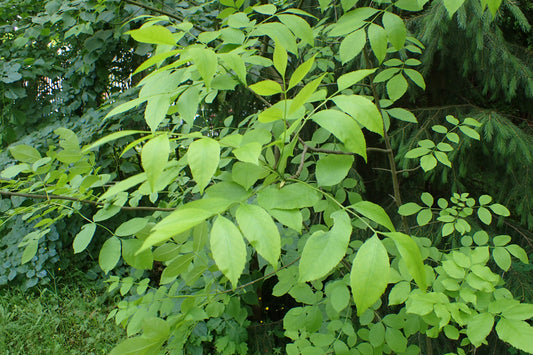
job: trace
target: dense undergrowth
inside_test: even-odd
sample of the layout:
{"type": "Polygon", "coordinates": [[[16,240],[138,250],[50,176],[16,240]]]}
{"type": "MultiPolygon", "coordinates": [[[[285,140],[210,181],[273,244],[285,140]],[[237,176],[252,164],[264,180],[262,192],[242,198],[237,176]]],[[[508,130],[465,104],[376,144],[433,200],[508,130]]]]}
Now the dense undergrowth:
{"type": "Polygon", "coordinates": [[[20,287],[13,287],[0,289],[0,353],[17,355],[22,354],[107,354],[125,335],[125,331],[112,322],[106,321],[107,314],[112,306],[105,295],[105,287],[85,279],[83,275],[78,275],[67,277],[58,276],[46,287],[38,286],[24,292],[20,287]]]}

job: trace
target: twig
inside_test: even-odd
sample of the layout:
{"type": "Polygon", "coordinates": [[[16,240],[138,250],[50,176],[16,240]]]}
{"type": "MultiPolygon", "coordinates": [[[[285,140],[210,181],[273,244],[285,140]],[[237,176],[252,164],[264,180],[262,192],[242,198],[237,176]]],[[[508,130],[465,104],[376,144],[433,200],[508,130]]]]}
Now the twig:
{"type": "MultiPolygon", "coordinates": [[[[394,199],[398,208],[402,205],[397,168],[396,167],[394,154],[391,145],[389,136],[387,130],[385,126],[385,122],[383,119],[383,124],[384,138],[385,144],[388,151],[388,160],[389,160],[391,176],[393,185],[394,199]]],[[[372,93],[374,98],[375,104],[379,112],[381,112],[381,109],[375,83],[373,82],[374,76],[372,73],[371,78],[372,78],[371,83],[372,93]]],[[[401,216],[402,223],[405,233],[409,234],[409,226],[405,217],[406,216],[401,216]]],[[[368,50],[363,50],[364,56],[368,68],[371,68],[368,50]]]]}
{"type": "Polygon", "coordinates": [[[298,178],[302,171],[304,167],[305,159],[305,154],[306,154],[308,149],[310,147],[304,144],[304,146],[303,150],[301,154],[301,158],[299,166],[295,174],[290,177],[291,179],[295,179],[298,178]]]}
{"type": "MultiPolygon", "coordinates": [[[[359,155],[357,154],[352,152],[348,152],[319,148],[315,148],[308,145],[299,136],[299,142],[305,147],[312,151],[317,152],[333,154],[342,155],[359,155]]],[[[389,150],[387,149],[373,147],[369,147],[365,149],[368,152],[372,152],[372,151],[376,152],[389,153],[389,150]]]]}
{"type": "MultiPolygon", "coordinates": [[[[184,17],[176,14],[175,13],[171,13],[161,9],[156,8],[152,6],[144,4],[140,2],[132,0],[124,0],[125,2],[145,9],[154,12],[161,14],[182,22],[186,20],[185,19],[184,17]]],[[[205,28],[196,24],[193,24],[193,27],[202,32],[206,32],[209,30],[205,28]]]]}
{"type": "MultiPolygon", "coordinates": [[[[0,191],[0,195],[9,196],[13,196],[30,198],[46,200],[65,200],[79,202],[86,204],[89,204],[97,206],[102,206],[106,205],[102,202],[94,201],[93,200],[81,199],[74,197],[50,194],[46,195],[29,193],[25,193],[4,191],[0,191]]],[[[176,210],[176,208],[167,208],[144,206],[139,206],[135,207],[127,206],[120,206],[121,210],[154,211],[165,211],[167,212],[176,210]]]]}

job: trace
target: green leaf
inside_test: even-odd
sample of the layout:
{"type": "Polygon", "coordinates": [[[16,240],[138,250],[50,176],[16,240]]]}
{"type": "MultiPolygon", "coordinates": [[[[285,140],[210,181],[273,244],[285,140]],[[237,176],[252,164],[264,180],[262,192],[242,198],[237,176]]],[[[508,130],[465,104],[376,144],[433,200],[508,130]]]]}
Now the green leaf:
{"type": "Polygon", "coordinates": [[[131,130],[125,130],[123,131],[115,132],[104,137],[91,144],[84,147],[83,148],[81,152],[84,154],[91,150],[92,149],[100,146],[104,144],[118,139],[127,136],[139,133],[143,133],[143,131],[131,130]]]}
{"type": "Polygon", "coordinates": [[[162,53],[156,54],[152,56],[141,64],[132,74],[132,76],[154,65],[162,63],[162,62],[168,58],[176,55],[182,52],[182,50],[173,50],[171,51],[167,51],[162,53]]]}
{"type": "Polygon", "coordinates": [[[404,46],[407,33],[404,21],[398,16],[390,12],[384,12],[382,20],[384,28],[387,34],[389,40],[396,50],[401,50],[404,46]]]}
{"type": "Polygon", "coordinates": [[[378,237],[375,235],[364,242],[358,251],[354,260],[350,276],[350,283],[355,302],[357,309],[357,315],[359,316],[379,299],[384,292],[388,284],[390,268],[389,260],[387,251],[378,237]]]}
{"type": "Polygon", "coordinates": [[[293,34],[286,25],[278,22],[269,22],[256,25],[254,30],[250,34],[250,36],[258,36],[267,35],[273,40],[277,39],[283,46],[288,52],[298,55],[298,48],[296,43],[296,39],[293,34]]]}
{"type": "Polygon", "coordinates": [[[384,28],[378,25],[371,23],[368,29],[368,36],[371,48],[379,63],[381,64],[385,58],[387,53],[387,33],[384,28]]]}
{"type": "Polygon", "coordinates": [[[222,59],[228,68],[229,69],[233,70],[241,82],[245,85],[247,84],[246,75],[246,66],[244,61],[242,57],[232,52],[228,53],[224,53],[220,55],[222,59]]]}
{"type": "Polygon", "coordinates": [[[504,341],[510,344],[514,347],[528,353],[533,353],[533,342],[530,340],[533,339],[533,327],[524,321],[516,320],[509,320],[502,317],[497,324],[495,328],[499,338],[504,341]]]}
{"type": "Polygon", "coordinates": [[[148,181],[153,192],[154,191],[156,182],[161,175],[168,161],[168,157],[170,152],[170,145],[168,137],[166,134],[161,134],[148,141],[143,147],[141,154],[141,160],[144,171],[145,170],[148,181]]]}
{"type": "Polygon", "coordinates": [[[115,231],[115,235],[120,236],[130,236],[135,234],[145,228],[148,223],[148,219],[146,218],[134,218],[122,223],[115,231]]]}
{"type": "Polygon", "coordinates": [[[346,13],[335,23],[330,27],[331,29],[328,34],[331,37],[343,36],[344,35],[352,32],[362,27],[366,23],[365,20],[378,12],[378,10],[370,7],[360,7],[346,13]]]}
{"type": "Polygon", "coordinates": [[[269,211],[272,216],[281,223],[286,226],[300,233],[302,226],[303,221],[302,214],[298,209],[289,210],[279,209],[270,209],[269,211]]]}
{"type": "Polygon", "coordinates": [[[515,257],[519,259],[522,263],[529,264],[528,256],[524,249],[519,246],[515,244],[512,244],[505,247],[506,250],[515,257]]]}
{"type": "Polygon", "coordinates": [[[351,60],[355,57],[361,52],[364,47],[366,43],[366,34],[364,29],[360,29],[345,37],[342,41],[339,48],[339,54],[342,64],[344,64],[351,60]]]}
{"type": "Polygon", "coordinates": [[[232,151],[235,156],[239,161],[244,162],[251,163],[257,165],[259,164],[259,156],[261,155],[262,147],[260,143],[256,142],[251,142],[247,144],[232,151]]]}
{"type": "Polygon", "coordinates": [[[476,347],[478,347],[484,343],[485,343],[486,338],[492,330],[494,323],[494,316],[489,313],[481,313],[474,316],[468,321],[466,333],[471,343],[476,347]]]}
{"type": "MultiPolygon", "coordinates": [[[[487,3],[490,11],[494,19],[498,9],[500,6],[502,2],[502,0],[487,0],[487,3]]],[[[484,9],[484,6],[483,7],[484,9]]]]}
{"type": "Polygon", "coordinates": [[[359,1],[357,0],[341,0],[341,4],[342,8],[345,13],[352,9],[354,5],[359,1]]]}
{"type": "Polygon", "coordinates": [[[508,235],[498,235],[493,238],[493,242],[494,246],[504,246],[510,242],[512,238],[508,235]]]}
{"type": "Polygon", "coordinates": [[[315,55],[297,67],[290,79],[289,84],[287,90],[289,90],[295,86],[302,81],[303,78],[307,75],[314,63],[314,62],[316,55],[315,55]]]}
{"type": "Polygon", "coordinates": [[[190,254],[181,255],[172,259],[167,266],[163,271],[161,275],[161,284],[165,284],[174,281],[176,277],[187,271],[192,262],[194,258],[194,253],[188,253],[190,254]]]}
{"type": "Polygon", "coordinates": [[[340,312],[348,306],[350,301],[350,292],[345,283],[341,281],[336,281],[329,291],[329,297],[331,304],[335,311],[340,312]]]}
{"type": "Polygon", "coordinates": [[[395,231],[395,228],[385,210],[380,206],[376,204],[369,201],[361,201],[357,203],[350,206],[352,208],[357,212],[362,215],[379,224],[385,227],[390,231],[395,231]]]}
{"type": "Polygon", "coordinates": [[[206,88],[209,89],[212,80],[217,70],[218,63],[217,59],[217,55],[211,48],[205,48],[193,47],[188,50],[188,52],[205,83],[206,88]]]}
{"type": "Polygon", "coordinates": [[[481,195],[479,198],[479,204],[483,206],[484,205],[486,205],[492,201],[492,197],[489,195],[481,195]]]}
{"type": "Polygon", "coordinates": [[[433,218],[433,214],[430,208],[427,208],[420,211],[417,216],[417,222],[419,226],[427,225],[433,218]]]}
{"type": "Polygon", "coordinates": [[[386,85],[387,92],[389,97],[392,101],[396,101],[404,95],[408,87],[408,83],[404,77],[401,73],[396,75],[389,80],[386,85]]]}
{"type": "Polygon", "coordinates": [[[146,173],[143,172],[130,177],[117,183],[110,188],[101,196],[100,196],[99,200],[104,200],[113,197],[119,193],[127,190],[147,180],[146,173]]]}
{"type": "Polygon", "coordinates": [[[316,90],[326,74],[324,74],[310,82],[303,87],[293,99],[290,106],[289,114],[296,112],[299,108],[303,106],[316,90]]]}
{"type": "Polygon", "coordinates": [[[94,233],[96,229],[96,223],[89,223],[82,226],[80,232],[78,232],[73,242],[73,248],[75,254],[81,252],[86,249],[93,237],[94,233]]]}
{"type": "Polygon", "coordinates": [[[354,162],[354,157],[347,155],[337,155],[331,154],[320,159],[316,164],[316,168],[315,172],[318,186],[331,186],[339,184],[347,175],[354,162]]]}
{"type": "Polygon", "coordinates": [[[220,156],[220,145],[216,140],[209,138],[204,138],[197,140],[190,144],[187,154],[187,160],[193,177],[201,193],[202,193],[216,171],[218,167],[220,156]]]}
{"type": "Polygon", "coordinates": [[[423,76],[417,71],[413,69],[404,69],[404,72],[416,85],[425,90],[426,86],[423,76]]]}
{"type": "Polygon", "coordinates": [[[338,91],[341,91],[352,86],[353,85],[359,82],[365,78],[369,75],[373,74],[378,68],[373,69],[363,69],[354,71],[341,75],[337,80],[338,91]]]}
{"type": "Polygon", "coordinates": [[[191,126],[193,126],[196,116],[198,109],[198,105],[200,101],[200,87],[196,85],[192,85],[180,95],[176,103],[176,109],[179,114],[181,119],[191,126]]]}
{"type": "Polygon", "coordinates": [[[284,116],[284,111],[277,107],[272,106],[259,113],[258,117],[258,121],[262,123],[267,123],[276,121],[282,119],[284,116]]]}
{"type": "Polygon", "coordinates": [[[385,333],[385,340],[387,344],[391,349],[395,353],[405,353],[407,349],[407,339],[400,330],[391,327],[387,327],[385,333]]]}
{"type": "Polygon", "coordinates": [[[502,270],[507,271],[508,271],[511,265],[511,258],[509,252],[503,247],[495,247],[493,250],[492,255],[496,263],[502,270]]]}
{"type": "Polygon", "coordinates": [[[415,116],[409,111],[405,109],[401,108],[394,108],[390,109],[387,109],[386,112],[391,116],[400,120],[407,122],[418,123],[418,122],[415,116]]]}
{"type": "Polygon", "coordinates": [[[407,299],[411,290],[410,284],[406,281],[402,281],[402,282],[397,283],[391,290],[388,297],[389,301],[389,306],[398,305],[404,303],[407,299]]]}
{"type": "Polygon", "coordinates": [[[408,216],[412,215],[416,213],[422,209],[422,207],[415,203],[411,202],[399,206],[398,213],[403,216],[408,216]]]}
{"type": "Polygon", "coordinates": [[[331,217],[334,221],[333,226],[329,232],[319,231],[312,234],[307,241],[303,249],[299,266],[300,282],[312,281],[325,276],[342,260],[346,253],[352,230],[351,221],[347,213],[341,209],[331,214],[331,217]]]}
{"type": "Polygon", "coordinates": [[[200,201],[206,201],[212,204],[212,209],[208,210],[200,208],[191,207],[187,205],[173,212],[154,226],[151,233],[145,240],[139,252],[143,251],[150,248],[155,245],[162,243],[179,234],[186,231],[203,222],[217,213],[221,212],[228,208],[231,202],[219,199],[205,199],[200,201]]]}
{"type": "Polygon", "coordinates": [[[239,226],[244,236],[260,255],[272,265],[276,270],[281,250],[281,238],[277,227],[269,214],[262,208],[256,205],[241,204],[236,212],[236,218],[239,226]]]}
{"type": "Polygon", "coordinates": [[[388,80],[394,76],[396,74],[400,72],[400,68],[388,68],[381,71],[374,77],[373,82],[376,83],[383,82],[388,80]]]}
{"type": "Polygon", "coordinates": [[[332,99],[340,109],[352,117],[363,126],[369,130],[382,136],[383,136],[383,120],[379,111],[374,103],[362,96],[356,95],[338,95],[332,99]]]}
{"type": "Polygon", "coordinates": [[[145,97],[141,97],[129,101],[124,103],[117,106],[108,113],[104,118],[104,120],[108,118],[119,114],[129,110],[140,105],[140,104],[144,102],[149,98],[145,97]]]}
{"type": "Polygon", "coordinates": [[[426,206],[431,207],[432,207],[434,203],[434,199],[432,195],[431,194],[427,192],[423,192],[421,195],[421,200],[426,206]]]}
{"type": "Polygon", "coordinates": [[[38,239],[34,239],[29,241],[29,242],[24,249],[24,250],[21,257],[21,264],[24,264],[30,261],[37,253],[38,248],[39,246],[38,239]]]}
{"type": "Polygon", "coordinates": [[[15,177],[22,172],[26,171],[30,173],[31,169],[29,165],[25,163],[21,164],[13,165],[8,167],[1,172],[1,176],[6,179],[11,179],[15,177]]]}
{"type": "Polygon", "coordinates": [[[446,9],[448,12],[450,19],[456,11],[462,6],[465,1],[466,0],[444,0],[444,5],[446,9]]]}
{"type": "Polygon", "coordinates": [[[269,96],[277,94],[282,92],[282,88],[280,84],[275,81],[271,80],[264,80],[259,82],[258,82],[249,86],[249,88],[259,95],[264,96],[269,96]]]}
{"type": "Polygon", "coordinates": [[[480,136],[478,132],[472,128],[470,127],[461,125],[459,128],[463,134],[464,133],[467,136],[471,138],[476,140],[480,140],[480,136]]]}
{"type": "Polygon", "coordinates": [[[252,7],[253,11],[266,15],[273,15],[276,11],[276,6],[271,4],[267,4],[265,5],[257,5],[252,7]]]}
{"type": "Polygon", "coordinates": [[[300,209],[306,207],[312,207],[320,200],[321,196],[318,192],[305,184],[301,183],[296,183],[292,184],[286,185],[280,189],[272,185],[260,191],[257,195],[258,203],[264,208],[268,210],[275,209],[291,210],[292,209],[300,209]]]}
{"type": "Polygon", "coordinates": [[[148,100],[147,105],[145,111],[145,120],[152,132],[156,131],[159,125],[165,118],[169,107],[171,95],[167,94],[161,95],[156,95],[152,97],[148,100]]]}
{"type": "Polygon", "coordinates": [[[250,21],[245,13],[241,12],[240,12],[229,15],[227,19],[227,23],[229,27],[237,29],[249,27],[250,25],[250,21]]]}
{"type": "Polygon", "coordinates": [[[379,347],[383,345],[385,340],[385,328],[382,322],[378,322],[376,323],[370,324],[370,328],[369,335],[368,334],[370,344],[375,348],[379,347]]]}
{"type": "Polygon", "coordinates": [[[129,265],[136,269],[141,270],[147,270],[152,269],[153,261],[153,255],[151,250],[144,250],[143,252],[137,253],[138,250],[142,247],[143,241],[138,239],[127,239],[122,241],[122,255],[125,262],[129,265]]]}
{"type": "Polygon", "coordinates": [[[445,134],[449,131],[448,130],[445,126],[439,125],[433,125],[432,128],[432,130],[438,133],[445,134]]]}
{"type": "Polygon", "coordinates": [[[425,269],[419,247],[411,237],[405,234],[398,232],[394,232],[392,233],[383,233],[387,236],[394,240],[396,246],[409,272],[413,277],[419,288],[423,291],[425,291],[427,287],[427,281],[425,269]]]}
{"type": "Polygon", "coordinates": [[[210,244],[214,260],[220,270],[230,281],[234,288],[237,286],[238,280],[244,269],[246,258],[246,247],[241,234],[239,230],[231,221],[219,215],[213,224],[211,231],[210,244]]]}
{"type": "Polygon", "coordinates": [[[335,110],[323,110],[313,115],[312,119],[323,128],[330,132],[342,142],[348,150],[361,156],[366,160],[366,142],[363,134],[357,123],[349,116],[342,112],[335,110]]]}
{"type": "Polygon", "coordinates": [[[165,340],[156,340],[141,336],[130,338],[123,341],[114,348],[110,353],[110,355],[133,355],[146,354],[157,353],[164,341],[165,340]]]}
{"type": "Polygon", "coordinates": [[[32,164],[41,159],[40,153],[34,148],[30,146],[22,144],[17,145],[9,147],[9,150],[12,156],[17,160],[23,163],[27,163],[32,164]]]}
{"type": "Polygon", "coordinates": [[[313,31],[307,21],[302,18],[298,16],[286,14],[277,15],[278,19],[284,24],[299,38],[305,43],[309,44],[310,46],[314,46],[314,38],[313,31]]]}
{"type": "Polygon", "coordinates": [[[257,165],[249,163],[235,162],[232,168],[232,179],[237,183],[242,186],[247,190],[255,184],[259,179],[264,177],[268,175],[268,171],[257,165]]]}
{"type": "Polygon", "coordinates": [[[439,162],[451,168],[452,164],[449,159],[447,154],[441,151],[436,151],[435,150],[434,155],[439,162]]]}
{"type": "Polygon", "coordinates": [[[427,148],[423,147],[420,147],[412,149],[406,153],[405,158],[407,158],[411,159],[420,157],[432,153],[430,152],[432,151],[427,148]]]}
{"type": "Polygon", "coordinates": [[[115,267],[119,260],[121,255],[121,242],[119,238],[113,236],[105,241],[100,251],[99,256],[99,264],[101,268],[104,272],[106,274],[115,267]]]}
{"type": "Polygon", "coordinates": [[[422,156],[420,160],[420,164],[422,168],[425,172],[429,171],[435,168],[437,164],[437,160],[436,159],[433,155],[429,154],[428,155],[422,156]]]}
{"type": "Polygon", "coordinates": [[[288,59],[288,55],[286,50],[276,38],[273,56],[273,60],[274,66],[281,76],[283,78],[285,78],[285,73],[287,65],[288,59]]]}
{"type": "Polygon", "coordinates": [[[150,26],[145,26],[138,29],[125,32],[133,37],[132,38],[139,42],[145,43],[156,44],[164,44],[173,46],[177,44],[172,33],[165,27],[158,25],[152,25],[150,26]]]}
{"type": "Polygon", "coordinates": [[[504,206],[500,204],[493,204],[488,207],[495,213],[495,214],[506,217],[510,216],[510,213],[508,209],[504,206]]]}
{"type": "Polygon", "coordinates": [[[479,218],[484,224],[489,225],[490,225],[492,220],[492,216],[489,210],[483,207],[479,207],[477,211],[477,212],[479,218]]]}

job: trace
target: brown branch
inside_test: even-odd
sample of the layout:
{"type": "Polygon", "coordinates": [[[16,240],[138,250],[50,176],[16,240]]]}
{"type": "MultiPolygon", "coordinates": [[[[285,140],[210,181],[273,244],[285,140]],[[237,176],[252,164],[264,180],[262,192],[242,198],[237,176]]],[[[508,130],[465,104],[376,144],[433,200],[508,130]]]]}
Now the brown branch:
{"type": "Polygon", "coordinates": [[[308,148],[310,147],[304,144],[304,146],[303,150],[301,154],[301,158],[299,166],[295,174],[290,177],[291,179],[295,179],[299,177],[299,176],[303,170],[305,162],[305,153],[306,155],[308,148]]]}
{"type": "MultiPolygon", "coordinates": [[[[45,195],[41,194],[26,193],[5,191],[0,191],[0,195],[9,196],[13,196],[30,198],[46,200],[65,200],[72,201],[99,206],[103,206],[106,205],[102,202],[84,199],[81,199],[74,197],[50,194],[45,195]]],[[[130,206],[120,206],[121,210],[126,210],[149,211],[164,211],[168,212],[176,210],[176,208],[165,208],[145,206],[132,207],[130,206]]]]}
{"type": "MultiPolygon", "coordinates": [[[[308,145],[299,136],[299,142],[305,147],[309,150],[316,152],[341,155],[358,155],[357,153],[332,150],[320,148],[315,148],[308,145]]],[[[372,147],[366,148],[367,153],[368,152],[375,152],[387,153],[391,152],[387,149],[372,147]]]]}
{"type": "MultiPolygon", "coordinates": [[[[385,126],[385,120],[383,120],[384,141],[388,152],[388,160],[389,160],[391,176],[393,185],[394,199],[396,204],[398,208],[402,205],[398,175],[396,166],[394,153],[392,149],[389,136],[387,130],[385,126]]],[[[373,81],[374,77],[373,73],[370,77],[371,79],[371,83],[372,93],[374,98],[375,104],[379,112],[381,112],[381,107],[379,101],[379,97],[376,88],[375,84],[373,81]]],[[[402,223],[405,233],[409,234],[409,226],[405,217],[406,216],[401,216],[402,223]]],[[[369,51],[365,49],[363,52],[366,63],[368,68],[371,68],[368,52],[369,51]]]]}

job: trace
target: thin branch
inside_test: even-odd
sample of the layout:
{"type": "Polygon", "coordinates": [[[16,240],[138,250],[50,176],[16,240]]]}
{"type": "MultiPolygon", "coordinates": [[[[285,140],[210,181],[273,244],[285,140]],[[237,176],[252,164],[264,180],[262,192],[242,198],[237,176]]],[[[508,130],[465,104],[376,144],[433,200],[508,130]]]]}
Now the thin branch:
{"type": "MultiPolygon", "coordinates": [[[[358,155],[357,153],[340,151],[334,150],[325,149],[321,148],[317,148],[311,147],[305,143],[305,141],[299,137],[299,142],[305,147],[303,148],[307,147],[307,149],[311,151],[324,153],[342,155],[358,155]]],[[[368,152],[374,152],[389,153],[389,150],[387,149],[373,147],[369,147],[365,149],[368,152]]]]}
{"type": "MultiPolygon", "coordinates": [[[[105,204],[101,202],[91,200],[75,198],[75,197],[66,196],[49,194],[47,195],[28,193],[13,192],[5,191],[0,191],[0,195],[9,196],[13,196],[30,198],[46,200],[65,200],[72,201],[99,206],[104,206],[105,204]]],[[[167,208],[144,206],[133,207],[129,206],[120,206],[121,210],[151,211],[163,211],[168,212],[176,210],[176,208],[167,208]]]]}
{"type": "MultiPolygon", "coordinates": [[[[126,3],[137,6],[144,9],[161,14],[182,22],[186,20],[185,19],[184,17],[174,13],[168,12],[164,10],[156,8],[152,6],[144,4],[140,2],[132,0],[124,0],[126,3]]],[[[193,23],[193,27],[202,32],[206,32],[210,30],[203,27],[193,23]]]]}
{"type": "Polygon", "coordinates": [[[306,155],[308,148],[309,150],[309,146],[305,145],[304,146],[303,150],[301,154],[301,158],[299,166],[295,174],[290,177],[291,179],[295,179],[299,177],[299,176],[303,170],[305,162],[305,153],[306,155]]]}
{"type": "MultiPolygon", "coordinates": [[[[388,160],[389,160],[391,176],[393,185],[394,199],[396,203],[397,207],[400,207],[402,205],[398,175],[396,166],[394,153],[392,149],[389,136],[387,130],[385,126],[385,121],[383,120],[384,139],[386,147],[388,151],[388,160]]],[[[381,107],[379,101],[379,97],[377,92],[375,83],[373,82],[374,76],[372,74],[371,86],[375,104],[379,112],[381,112],[381,107]]],[[[405,217],[406,216],[401,216],[402,223],[405,233],[409,234],[409,226],[405,217]]],[[[363,50],[364,56],[368,68],[371,68],[368,50],[363,50]]]]}
{"type": "MultiPolygon", "coordinates": [[[[415,171],[419,169],[420,167],[421,166],[417,166],[417,167],[409,169],[405,169],[396,171],[396,174],[400,174],[401,173],[415,171]]],[[[384,171],[385,171],[390,173],[391,171],[390,169],[380,168],[376,167],[371,169],[375,170],[384,171]]]]}

